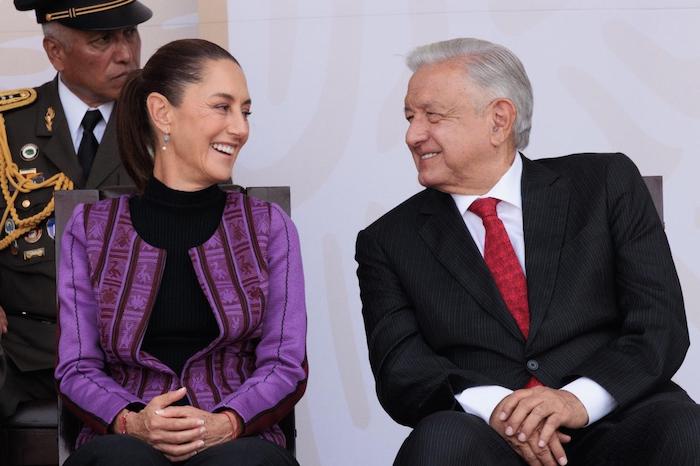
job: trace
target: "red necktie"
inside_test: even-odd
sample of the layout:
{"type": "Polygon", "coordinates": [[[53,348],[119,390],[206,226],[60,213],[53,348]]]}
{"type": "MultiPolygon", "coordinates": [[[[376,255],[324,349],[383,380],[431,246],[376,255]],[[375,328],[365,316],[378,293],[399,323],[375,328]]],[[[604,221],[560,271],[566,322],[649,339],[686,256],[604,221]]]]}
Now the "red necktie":
{"type": "MultiPolygon", "coordinates": [[[[508,309],[515,320],[526,340],[528,336],[530,316],[528,303],[526,279],[502,221],[497,216],[496,207],[500,200],[493,198],[482,198],[474,201],[468,209],[481,218],[485,229],[484,260],[508,309]]],[[[533,376],[524,388],[542,385],[533,376]]]]}

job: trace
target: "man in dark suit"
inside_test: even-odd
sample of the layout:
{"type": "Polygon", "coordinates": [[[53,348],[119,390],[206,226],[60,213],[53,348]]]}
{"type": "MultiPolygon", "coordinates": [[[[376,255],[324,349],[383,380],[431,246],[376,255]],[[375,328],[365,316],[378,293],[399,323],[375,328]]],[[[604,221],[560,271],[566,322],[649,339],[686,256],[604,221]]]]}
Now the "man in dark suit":
{"type": "Polygon", "coordinates": [[[700,465],[700,408],[670,379],[684,360],[689,341],[681,290],[663,228],[644,183],[633,163],[623,154],[582,154],[533,161],[518,152],[527,146],[532,112],[532,90],[521,62],[505,47],[475,39],[457,39],[417,48],[406,60],[413,72],[405,100],[405,114],[409,123],[406,140],[425,190],[408,199],[358,234],[356,256],[370,360],[381,405],[397,422],[414,428],[397,455],[396,465],[669,465],[700,465]]]}
{"type": "Polygon", "coordinates": [[[43,45],[48,58],[58,73],[55,79],[39,87],[0,92],[0,183],[3,193],[0,199],[0,212],[4,212],[0,244],[0,359],[0,420],[14,413],[18,404],[25,400],[55,398],[53,376],[56,308],[55,287],[53,196],[54,189],[89,188],[133,184],[120,162],[116,142],[115,123],[111,117],[114,104],[129,73],[139,67],[141,45],[137,26],[151,17],[152,11],[138,1],[74,0],[14,0],[18,10],[34,10],[44,33],[43,45]]]}

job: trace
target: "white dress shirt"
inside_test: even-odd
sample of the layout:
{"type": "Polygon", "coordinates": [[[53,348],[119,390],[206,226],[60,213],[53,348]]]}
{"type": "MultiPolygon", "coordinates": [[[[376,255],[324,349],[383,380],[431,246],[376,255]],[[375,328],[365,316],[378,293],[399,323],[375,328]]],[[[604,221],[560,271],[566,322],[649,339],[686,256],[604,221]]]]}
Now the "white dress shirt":
{"type": "Polygon", "coordinates": [[[114,102],[109,102],[101,105],[96,108],[91,108],[72,92],[62,81],[59,76],[58,83],[58,93],[70,133],[71,138],[76,155],[82,138],[83,130],[81,124],[83,117],[88,110],[99,110],[102,116],[102,120],[98,122],[93,131],[93,132],[99,144],[101,142],[114,106],[114,102]]]}
{"type": "MultiPolygon", "coordinates": [[[[503,223],[520,264],[525,272],[525,249],[523,227],[521,190],[522,162],[520,156],[516,154],[513,164],[490,191],[482,196],[451,194],[461,215],[482,256],[484,252],[485,230],[481,218],[467,209],[479,197],[492,197],[502,200],[497,205],[497,214],[503,223]]],[[[561,388],[571,392],[581,401],[588,413],[588,424],[594,423],[612,411],[617,405],[611,394],[592,379],[581,377],[561,388]]],[[[481,386],[469,388],[456,395],[457,400],[466,412],[480,417],[488,423],[491,415],[497,404],[504,398],[513,392],[509,388],[495,386],[481,386]]]]}

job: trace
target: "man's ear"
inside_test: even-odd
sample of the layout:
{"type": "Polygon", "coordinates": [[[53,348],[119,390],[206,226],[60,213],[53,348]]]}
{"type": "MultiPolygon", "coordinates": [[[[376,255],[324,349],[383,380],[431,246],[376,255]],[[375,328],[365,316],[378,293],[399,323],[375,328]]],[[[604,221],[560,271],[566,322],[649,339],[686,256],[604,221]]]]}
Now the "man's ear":
{"type": "Polygon", "coordinates": [[[490,103],[490,107],[492,124],[491,143],[495,146],[499,146],[508,140],[513,138],[513,130],[517,113],[517,109],[511,100],[506,98],[499,98],[490,103]]]}
{"type": "Polygon", "coordinates": [[[147,110],[151,120],[156,128],[165,134],[169,134],[172,121],[172,106],[167,98],[161,94],[156,92],[152,92],[147,96],[146,103],[147,110]]]}
{"type": "Polygon", "coordinates": [[[62,44],[54,38],[44,36],[42,44],[48,58],[54,68],[60,73],[65,69],[65,63],[66,59],[65,54],[65,50],[62,44]]]}

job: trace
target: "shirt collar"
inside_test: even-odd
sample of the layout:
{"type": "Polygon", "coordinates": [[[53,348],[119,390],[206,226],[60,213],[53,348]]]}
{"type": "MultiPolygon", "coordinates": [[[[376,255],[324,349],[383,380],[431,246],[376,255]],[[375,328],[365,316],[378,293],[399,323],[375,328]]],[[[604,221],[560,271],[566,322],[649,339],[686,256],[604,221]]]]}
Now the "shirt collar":
{"type": "MultiPolygon", "coordinates": [[[[89,110],[96,110],[87,105],[64,84],[59,75],[58,84],[58,93],[71,136],[71,139],[76,147],[79,145],[78,136],[81,122],[85,114],[89,110]]],[[[108,102],[97,107],[101,114],[105,123],[109,120],[114,106],[114,102],[108,102]]]]}
{"type": "Polygon", "coordinates": [[[516,153],[513,162],[510,167],[494,186],[485,195],[471,195],[451,194],[460,213],[463,215],[474,201],[479,198],[493,197],[510,204],[522,210],[521,178],[522,176],[522,161],[520,155],[516,153]]]}

